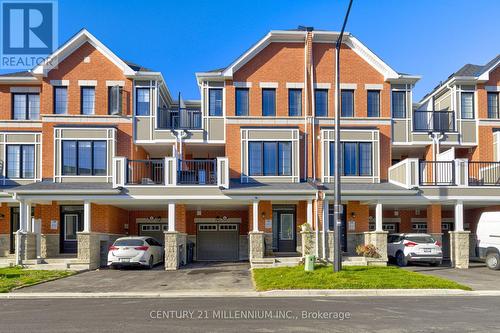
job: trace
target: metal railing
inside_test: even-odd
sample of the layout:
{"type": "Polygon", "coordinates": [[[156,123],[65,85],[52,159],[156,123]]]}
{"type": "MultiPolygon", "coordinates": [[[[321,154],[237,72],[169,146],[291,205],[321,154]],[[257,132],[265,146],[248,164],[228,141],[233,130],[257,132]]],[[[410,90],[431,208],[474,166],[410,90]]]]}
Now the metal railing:
{"type": "Polygon", "coordinates": [[[180,109],[180,111],[175,109],[158,108],[157,117],[157,129],[202,129],[202,118],[201,111],[197,110],[180,109]]]}
{"type": "Polygon", "coordinates": [[[414,131],[423,131],[428,132],[432,131],[439,132],[455,132],[455,113],[452,111],[414,111],[413,119],[413,123],[414,131]]]}
{"type": "Polygon", "coordinates": [[[217,185],[217,162],[214,158],[209,160],[179,160],[177,183],[187,185],[217,185]]]}
{"type": "Polygon", "coordinates": [[[469,186],[500,186],[500,162],[469,161],[468,164],[468,182],[469,186]]]}
{"type": "Polygon", "coordinates": [[[164,184],[164,160],[127,160],[127,178],[126,183],[130,185],[160,185],[164,184]]]}
{"type": "Polygon", "coordinates": [[[456,185],[455,178],[455,166],[454,161],[420,161],[419,166],[420,184],[421,186],[456,185]]]}

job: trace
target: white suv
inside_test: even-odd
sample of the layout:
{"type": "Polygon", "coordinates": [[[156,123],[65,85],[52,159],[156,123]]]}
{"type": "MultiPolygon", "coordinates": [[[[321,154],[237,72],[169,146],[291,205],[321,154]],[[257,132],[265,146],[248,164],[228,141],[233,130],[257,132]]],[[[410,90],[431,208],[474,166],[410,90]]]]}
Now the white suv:
{"type": "Polygon", "coordinates": [[[388,256],[395,259],[398,266],[406,266],[410,262],[425,262],[435,266],[441,264],[443,258],[441,244],[434,239],[431,235],[427,234],[410,233],[406,234],[392,234],[388,236],[388,256]]]}

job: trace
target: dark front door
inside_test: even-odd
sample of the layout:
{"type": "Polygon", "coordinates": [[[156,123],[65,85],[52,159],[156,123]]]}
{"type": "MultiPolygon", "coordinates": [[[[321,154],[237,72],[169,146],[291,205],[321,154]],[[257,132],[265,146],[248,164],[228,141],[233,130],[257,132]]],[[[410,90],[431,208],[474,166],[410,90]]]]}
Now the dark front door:
{"type": "MultiPolygon", "coordinates": [[[[341,217],[340,237],[341,239],[341,248],[342,252],[347,252],[347,217],[346,213],[347,209],[347,205],[342,205],[343,207],[341,217]]],[[[334,230],[334,205],[329,205],[329,228],[330,230],[334,230]]]]}
{"type": "Polygon", "coordinates": [[[9,250],[11,254],[15,254],[15,238],[16,240],[15,234],[19,229],[20,218],[19,215],[19,208],[17,207],[11,207],[10,210],[10,246],[9,250]]]}
{"type": "Polygon", "coordinates": [[[279,252],[296,252],[296,233],[295,208],[273,208],[273,250],[279,252]]]}
{"type": "Polygon", "coordinates": [[[83,231],[83,206],[62,206],[61,209],[60,234],[61,246],[61,253],[77,253],[78,249],[77,244],[77,232],[83,231]]]}

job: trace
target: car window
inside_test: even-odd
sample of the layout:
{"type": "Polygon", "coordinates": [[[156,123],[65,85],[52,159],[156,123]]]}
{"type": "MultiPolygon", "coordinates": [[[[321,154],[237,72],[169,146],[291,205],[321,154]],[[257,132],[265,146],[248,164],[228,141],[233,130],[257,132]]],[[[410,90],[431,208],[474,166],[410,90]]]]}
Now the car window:
{"type": "Polygon", "coordinates": [[[137,239],[119,239],[115,241],[114,246],[142,246],[143,244],[143,240],[137,239]]]}
{"type": "Polygon", "coordinates": [[[436,242],[433,237],[429,236],[408,236],[407,235],[406,240],[417,243],[422,244],[433,244],[436,242]]]}
{"type": "Polygon", "coordinates": [[[146,239],[146,241],[149,245],[154,246],[155,244],[154,245],[154,240],[150,238],[151,239],[146,239]]]}

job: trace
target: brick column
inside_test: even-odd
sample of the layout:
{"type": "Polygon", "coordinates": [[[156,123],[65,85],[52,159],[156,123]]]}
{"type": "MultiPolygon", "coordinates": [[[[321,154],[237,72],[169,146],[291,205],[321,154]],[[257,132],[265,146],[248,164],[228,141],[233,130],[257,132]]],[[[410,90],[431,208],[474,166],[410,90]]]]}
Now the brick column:
{"type": "Polygon", "coordinates": [[[442,242],[442,238],[441,215],[441,204],[432,204],[427,207],[427,232],[433,236],[437,241],[442,242]]]}

